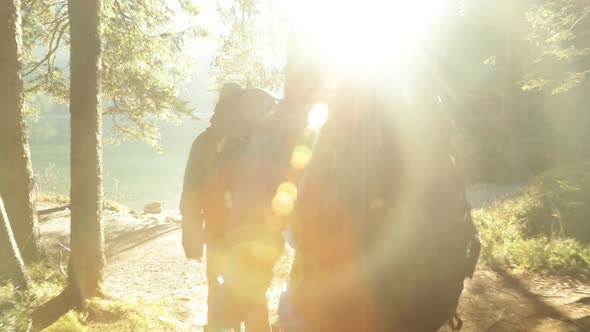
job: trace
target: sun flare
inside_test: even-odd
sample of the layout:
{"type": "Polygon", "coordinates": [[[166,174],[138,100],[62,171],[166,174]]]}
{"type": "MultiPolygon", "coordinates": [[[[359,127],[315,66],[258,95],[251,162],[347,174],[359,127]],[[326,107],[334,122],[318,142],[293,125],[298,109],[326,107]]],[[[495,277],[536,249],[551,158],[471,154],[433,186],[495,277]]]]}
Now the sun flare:
{"type": "Polygon", "coordinates": [[[359,66],[367,64],[378,65],[386,61],[394,61],[402,59],[407,56],[417,43],[433,30],[433,26],[437,23],[444,14],[446,1],[442,0],[418,0],[410,1],[388,0],[348,1],[326,0],[321,1],[307,0],[300,0],[293,3],[290,11],[299,36],[305,44],[306,50],[312,52],[323,61],[339,71],[356,70],[359,66]]]}
{"type": "Polygon", "coordinates": [[[326,122],[328,118],[328,112],[329,110],[326,104],[322,102],[317,102],[319,103],[314,104],[309,112],[308,117],[308,127],[314,130],[318,130],[322,128],[326,122]]]}

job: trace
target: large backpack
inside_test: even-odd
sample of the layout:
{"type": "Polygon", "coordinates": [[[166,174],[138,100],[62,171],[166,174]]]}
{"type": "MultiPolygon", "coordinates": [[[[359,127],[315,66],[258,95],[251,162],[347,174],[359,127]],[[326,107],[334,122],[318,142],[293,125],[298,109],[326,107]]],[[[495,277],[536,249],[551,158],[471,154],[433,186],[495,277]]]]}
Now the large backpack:
{"type": "Polygon", "coordinates": [[[204,208],[205,215],[210,211],[220,211],[217,216],[210,218],[212,222],[206,223],[207,233],[217,238],[224,237],[231,226],[231,214],[235,200],[233,196],[233,190],[236,180],[236,175],[240,168],[241,160],[246,152],[247,146],[252,136],[267,116],[273,111],[276,104],[276,98],[264,90],[253,88],[248,88],[232,94],[224,107],[230,108],[227,119],[217,129],[219,133],[212,145],[213,150],[207,162],[210,170],[209,181],[204,194],[208,196],[204,208]]]}
{"type": "Polygon", "coordinates": [[[343,88],[330,106],[333,110],[315,145],[312,160],[305,172],[292,224],[298,249],[296,263],[298,279],[292,282],[295,307],[305,322],[305,330],[340,331],[437,331],[447,320],[455,330],[461,328],[461,322],[455,314],[464,279],[472,276],[479,253],[479,244],[465,195],[465,186],[455,165],[439,100],[436,95],[408,104],[400,91],[397,100],[392,91],[376,93],[374,86],[354,85],[343,88]],[[428,120],[421,123],[416,122],[426,111],[428,120]]]}
{"type": "MultiPolygon", "coordinates": [[[[265,91],[260,89],[240,89],[236,88],[223,94],[220,98],[211,121],[211,126],[206,131],[199,135],[192,145],[185,175],[183,192],[180,206],[183,216],[194,216],[202,213],[205,223],[205,233],[206,241],[210,244],[222,242],[229,229],[231,204],[232,204],[231,189],[233,185],[235,173],[248,138],[260,123],[276,104],[276,98],[265,91]]],[[[200,256],[198,252],[202,251],[202,226],[200,218],[183,218],[183,244],[188,257],[200,256]]]]}

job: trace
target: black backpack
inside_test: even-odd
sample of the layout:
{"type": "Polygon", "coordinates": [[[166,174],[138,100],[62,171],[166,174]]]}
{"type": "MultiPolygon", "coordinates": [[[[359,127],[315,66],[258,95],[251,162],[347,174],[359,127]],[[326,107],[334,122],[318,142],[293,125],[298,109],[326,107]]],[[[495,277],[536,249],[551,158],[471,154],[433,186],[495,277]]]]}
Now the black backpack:
{"type": "MultiPolygon", "coordinates": [[[[321,266],[321,261],[313,262],[324,248],[339,248],[336,244],[330,246],[329,241],[336,241],[344,223],[353,224],[357,234],[359,260],[361,264],[360,278],[372,293],[378,317],[375,325],[359,325],[352,327],[328,323],[356,316],[351,322],[365,321],[362,307],[349,308],[354,298],[354,289],[349,296],[343,290],[327,296],[334,296],[335,300],[326,302],[324,288],[332,287],[330,283],[315,289],[293,292],[303,294],[302,307],[304,319],[317,320],[311,326],[328,332],[360,330],[365,331],[437,331],[447,320],[455,331],[461,328],[462,321],[455,315],[464,280],[472,276],[479,254],[480,246],[465,195],[465,187],[455,163],[450,146],[446,144],[442,130],[445,126],[434,111],[441,108],[435,97],[430,105],[418,104],[423,109],[433,110],[431,123],[412,128],[412,117],[419,118],[416,109],[393,107],[403,102],[391,102],[391,95],[382,99],[370,88],[352,86],[349,93],[341,92],[334,106],[336,115],[329,119],[315,146],[314,156],[306,173],[304,186],[300,190],[293,226],[303,264],[300,274],[303,281],[314,268],[329,279],[339,277],[334,271],[347,271],[346,265],[321,266]],[[433,138],[426,144],[422,136],[430,130],[440,130],[440,138],[433,138]],[[417,146],[433,143],[427,151],[413,151],[410,142],[415,142],[417,146]],[[333,213],[334,206],[346,209],[345,213],[333,213]],[[313,303],[329,303],[316,309],[313,303]],[[427,170],[429,164],[436,165],[430,174],[427,170]],[[414,182],[406,189],[410,177],[414,182]]],[[[307,287],[318,284],[317,280],[307,283],[307,287]]],[[[365,316],[370,316],[372,309],[368,308],[365,316]]]]}
{"type": "Polygon", "coordinates": [[[205,215],[210,209],[221,210],[226,209],[227,215],[220,217],[214,222],[220,225],[210,225],[208,232],[213,233],[218,237],[223,237],[229,228],[230,216],[229,214],[233,204],[232,194],[240,164],[251,136],[259,130],[261,125],[273,110],[278,100],[265,90],[254,88],[248,88],[234,93],[225,100],[226,115],[224,119],[217,124],[217,128],[213,128],[217,134],[211,145],[210,155],[207,160],[210,180],[207,192],[209,206],[204,206],[205,215]]]}
{"type": "Polygon", "coordinates": [[[208,241],[222,240],[229,227],[229,210],[231,198],[226,194],[233,184],[235,170],[243,152],[248,138],[276,104],[276,98],[265,91],[260,89],[237,89],[224,93],[217,105],[209,127],[196,138],[192,146],[185,173],[183,191],[181,198],[180,210],[183,215],[183,244],[187,257],[198,258],[202,253],[202,246],[205,236],[208,241]],[[186,216],[194,215],[202,212],[205,219],[205,235],[200,220],[190,220],[186,216]]]}

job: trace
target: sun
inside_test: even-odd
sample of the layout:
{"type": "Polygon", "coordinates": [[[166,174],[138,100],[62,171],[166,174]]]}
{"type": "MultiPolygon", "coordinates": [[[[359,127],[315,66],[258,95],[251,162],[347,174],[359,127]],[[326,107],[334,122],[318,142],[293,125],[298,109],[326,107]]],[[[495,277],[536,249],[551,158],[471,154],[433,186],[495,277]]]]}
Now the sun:
{"type": "Polygon", "coordinates": [[[410,1],[390,0],[359,0],[353,1],[339,0],[295,0],[290,8],[293,25],[304,42],[308,52],[314,52],[319,59],[339,71],[354,70],[367,65],[377,66],[387,62],[400,60],[408,56],[419,41],[433,30],[433,26],[444,16],[447,0],[414,0],[410,1]]]}

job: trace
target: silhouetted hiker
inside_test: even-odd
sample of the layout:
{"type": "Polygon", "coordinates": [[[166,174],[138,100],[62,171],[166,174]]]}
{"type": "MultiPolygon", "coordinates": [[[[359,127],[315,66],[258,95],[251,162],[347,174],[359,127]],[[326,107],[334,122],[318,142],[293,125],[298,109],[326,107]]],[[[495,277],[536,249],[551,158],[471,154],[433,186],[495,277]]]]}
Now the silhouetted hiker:
{"type": "Polygon", "coordinates": [[[464,279],[472,275],[479,253],[479,244],[465,193],[465,187],[455,163],[451,141],[450,110],[453,105],[435,75],[433,58],[416,56],[412,65],[404,63],[394,70],[368,65],[358,72],[330,72],[315,58],[307,56],[314,51],[304,45],[291,44],[287,68],[285,99],[279,108],[283,125],[282,131],[290,142],[292,170],[285,172],[287,180],[296,187],[289,220],[297,250],[288,293],[283,295],[279,310],[284,331],[358,332],[363,331],[437,331],[447,320],[453,329],[461,329],[461,321],[455,314],[464,279]]]}
{"type": "MultiPolygon", "coordinates": [[[[276,99],[262,89],[233,89],[234,85],[224,85],[210,127],[203,135],[205,158],[200,157],[200,138],[196,139],[185,178],[185,192],[180,209],[202,211],[207,247],[209,294],[208,331],[225,331],[231,328],[237,329],[243,320],[248,331],[264,331],[269,326],[266,299],[266,292],[272,277],[272,268],[282,246],[280,230],[269,232],[264,226],[263,215],[256,213],[265,197],[264,189],[272,179],[273,165],[267,163],[264,154],[258,154],[266,149],[266,144],[271,143],[264,138],[262,124],[276,105],[276,99]],[[270,236],[277,239],[273,243],[272,255],[265,257],[260,256],[258,250],[265,245],[265,240],[270,236]],[[196,180],[190,169],[203,170],[201,179],[196,180]],[[198,188],[192,195],[188,188],[198,188]],[[232,88],[232,92],[224,93],[228,88],[232,88]]],[[[185,248],[189,257],[193,243],[198,243],[199,221],[196,227],[187,225],[184,238],[185,248]]],[[[262,254],[268,254],[264,248],[262,254]]]]}
{"type": "Polygon", "coordinates": [[[207,270],[208,292],[208,323],[214,327],[222,317],[223,312],[211,305],[211,299],[218,297],[220,283],[218,279],[221,274],[221,267],[223,263],[223,246],[229,220],[229,209],[226,205],[219,187],[218,182],[223,181],[223,175],[220,173],[217,156],[232,122],[232,97],[244,89],[238,83],[225,83],[219,93],[219,99],[210,121],[211,125],[195,139],[192,145],[186,168],[180,205],[180,209],[183,219],[182,223],[183,235],[182,240],[186,256],[191,259],[200,259],[203,254],[203,243],[207,244],[207,270]]]}

